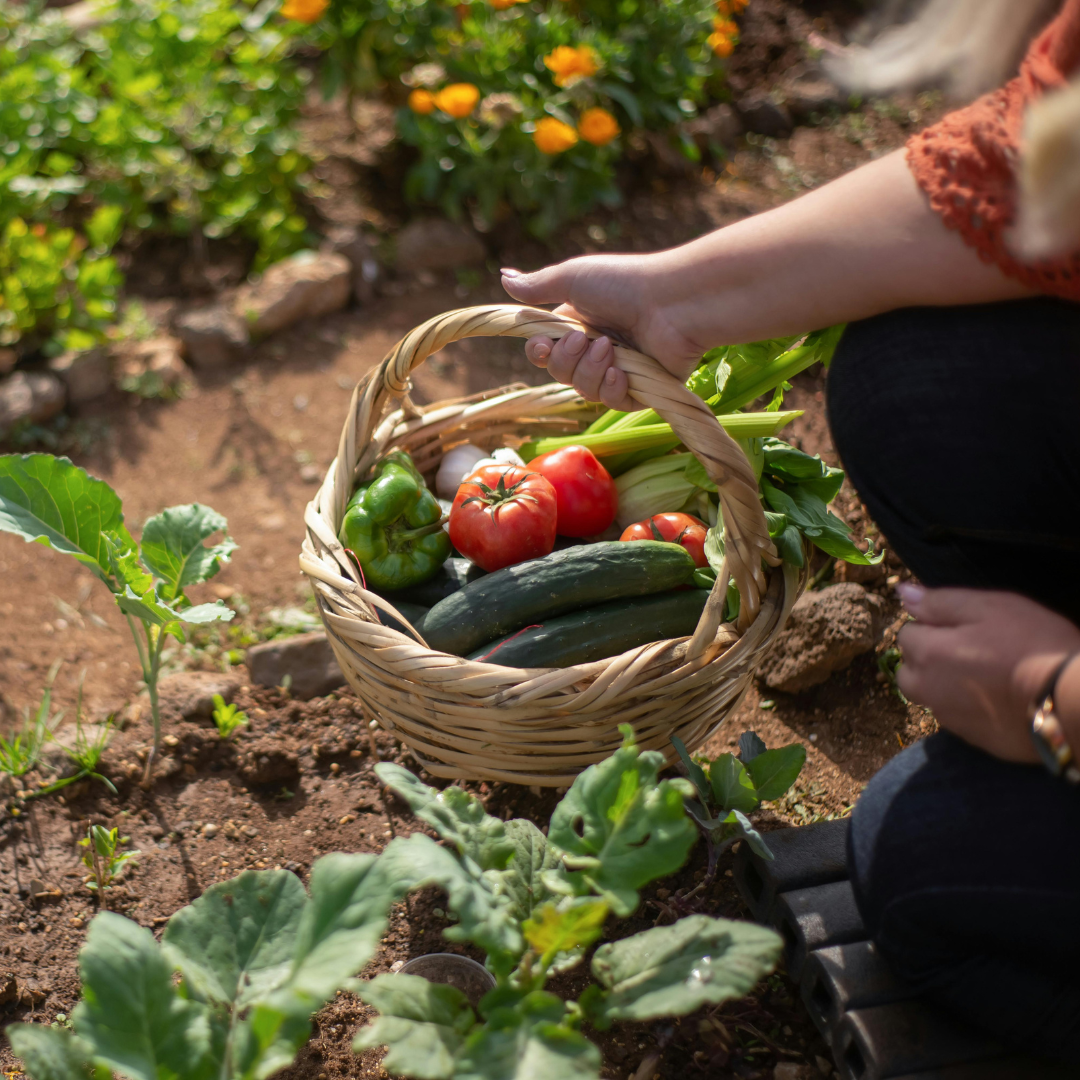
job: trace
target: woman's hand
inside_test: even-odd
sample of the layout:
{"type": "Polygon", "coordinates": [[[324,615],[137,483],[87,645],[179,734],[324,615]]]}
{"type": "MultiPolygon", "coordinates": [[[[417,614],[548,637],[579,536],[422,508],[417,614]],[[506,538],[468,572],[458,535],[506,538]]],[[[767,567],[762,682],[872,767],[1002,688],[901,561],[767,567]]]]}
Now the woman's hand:
{"type": "MultiPolygon", "coordinates": [[[[513,298],[531,305],[555,304],[564,312],[653,356],[679,379],[685,379],[707,349],[721,345],[762,340],[822,328],[906,306],[977,303],[1029,295],[1031,291],[984,261],[955,232],[946,228],[913,179],[899,150],[777,208],[706,235],[680,247],[650,255],[588,255],[532,273],[503,270],[503,286],[513,298]]],[[[546,337],[531,338],[526,347],[527,358],[588,398],[622,410],[637,407],[627,396],[626,376],[616,368],[610,339],[588,343],[583,334],[568,334],[557,343],[546,337]]]]}
{"type": "MultiPolygon", "coordinates": [[[[942,726],[977,747],[1006,760],[1029,762],[1038,760],[1031,741],[1029,706],[1059,663],[1070,653],[1080,650],[1080,629],[1069,620],[1016,593],[956,588],[927,589],[912,583],[897,587],[902,600],[916,621],[903,627],[899,636],[904,661],[897,675],[898,686],[907,697],[928,707],[942,726]]],[[[1061,699],[1058,714],[1067,732],[1080,726],[1068,723],[1070,715],[1080,721],[1080,709],[1061,699]]],[[[1072,737],[1069,743],[1080,747],[1080,738],[1072,737]]]]}

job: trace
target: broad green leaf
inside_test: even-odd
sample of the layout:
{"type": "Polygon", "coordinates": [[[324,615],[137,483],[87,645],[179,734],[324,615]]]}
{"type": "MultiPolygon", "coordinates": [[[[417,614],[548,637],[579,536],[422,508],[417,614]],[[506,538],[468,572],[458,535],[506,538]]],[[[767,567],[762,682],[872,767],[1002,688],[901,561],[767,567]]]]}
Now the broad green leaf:
{"type": "Polygon", "coordinates": [[[537,910],[532,918],[523,924],[522,929],[525,938],[535,951],[540,954],[544,963],[548,964],[559,954],[569,954],[560,967],[570,967],[569,960],[579,958],[584,948],[601,936],[609,908],[605,901],[591,898],[566,898],[558,904],[549,901],[537,910]]]}
{"type": "Polygon", "coordinates": [[[762,801],[776,800],[788,791],[797,778],[806,760],[806,750],[803,745],[795,743],[784,747],[766,751],[756,756],[746,765],[759,797],[762,801]]]}
{"type": "Polygon", "coordinates": [[[232,1030],[232,1071],[229,1080],[263,1080],[292,1064],[298,1051],[310,1039],[311,1029],[310,1016],[314,1009],[313,1001],[298,993],[278,994],[274,1004],[258,1002],[251,1006],[246,1014],[232,1030]]]}
{"type": "Polygon", "coordinates": [[[0,531],[11,532],[26,540],[40,543],[71,555],[109,585],[110,565],[104,537],[111,534],[129,547],[134,544],[124,525],[121,500],[107,483],[89,475],[66,458],[58,458],[48,454],[0,455],[0,531]]]}
{"type": "Polygon", "coordinates": [[[597,1080],[601,1063],[600,1052],[594,1044],[565,1023],[566,1007],[561,1000],[546,992],[537,991],[527,995],[514,1006],[492,1009],[486,1024],[471,1034],[459,1055],[454,1074],[455,1080],[597,1080]]]}
{"type": "Polygon", "coordinates": [[[116,604],[123,612],[148,624],[156,626],[164,633],[171,633],[183,642],[184,636],[179,620],[179,613],[165,603],[161,601],[153,589],[140,596],[128,584],[122,593],[115,594],[116,604]]]}
{"type": "Polygon", "coordinates": [[[728,839],[741,839],[746,841],[754,852],[768,861],[772,861],[774,857],[761,835],[752,825],[747,817],[740,810],[732,810],[724,821],[725,835],[728,839]]]}
{"type": "Polygon", "coordinates": [[[747,994],[760,979],[775,968],[783,944],[777,933],[751,923],[691,915],[670,926],[652,929],[600,947],[593,956],[592,973],[609,993],[594,1000],[593,1017],[604,1027],[614,1020],[643,1021],[662,1016],[685,1015],[706,1004],[715,1004],[747,994]]]}
{"type": "Polygon", "coordinates": [[[753,731],[746,731],[741,734],[738,742],[739,750],[739,757],[742,763],[746,765],[755,758],[766,751],[767,747],[763,740],[753,731]]]}
{"type": "Polygon", "coordinates": [[[710,478],[701,462],[695,456],[689,455],[684,471],[684,476],[687,482],[710,492],[717,492],[718,488],[715,482],[710,478]]]}
{"type": "Polygon", "coordinates": [[[319,859],[312,869],[310,880],[310,900],[304,909],[297,932],[294,964],[286,987],[308,995],[320,1005],[331,997],[351,976],[360,971],[375,953],[385,931],[389,909],[401,894],[395,893],[386,876],[379,871],[376,857],[365,854],[332,853],[319,859]]]}
{"type": "Polygon", "coordinates": [[[703,804],[708,807],[710,795],[710,787],[709,782],[702,767],[692,759],[683,742],[678,736],[672,736],[670,741],[675,748],[684,766],[687,770],[689,779],[693,784],[703,804]]]}
{"type": "Polygon", "coordinates": [[[207,1007],[201,1003],[184,999],[173,990],[172,970],[149,931],[116,914],[105,912],[94,918],[79,958],[83,985],[83,999],[72,1012],[75,1031],[93,1047],[94,1057],[132,1080],[203,1080],[218,1071],[210,1053],[211,1041],[207,1007]]]}
{"type": "Polygon", "coordinates": [[[725,558],[725,547],[723,537],[723,524],[718,519],[718,523],[707,531],[706,538],[702,549],[710,566],[719,576],[722,570],[725,558]]]}
{"type": "Polygon", "coordinates": [[[747,814],[758,808],[760,799],[750,775],[742,763],[733,754],[727,753],[717,757],[710,766],[710,780],[713,797],[719,811],[724,813],[735,808],[747,814]]]}
{"type": "Polygon", "coordinates": [[[5,1032],[10,1042],[12,1051],[17,1058],[21,1059],[25,1073],[33,1080],[89,1080],[91,1071],[88,1065],[91,1055],[90,1049],[68,1030],[39,1024],[20,1024],[8,1026],[5,1032]]]}
{"type": "Polygon", "coordinates": [[[498,891],[499,872],[491,871],[478,875],[472,872],[454,855],[423,834],[415,834],[407,839],[392,840],[379,858],[379,872],[398,895],[428,885],[437,885],[446,892],[450,909],[458,918],[458,924],[445,930],[444,935],[448,940],[474,942],[488,954],[489,964],[497,974],[507,974],[524,950],[524,942],[508,896],[498,891]]]}
{"type": "Polygon", "coordinates": [[[541,831],[530,821],[523,819],[512,819],[504,823],[506,838],[513,846],[513,855],[504,871],[497,875],[495,891],[509,898],[512,917],[520,922],[530,917],[535,909],[553,896],[543,879],[544,874],[558,869],[561,864],[558,854],[541,831]]]}
{"type": "Polygon", "coordinates": [[[780,490],[763,477],[761,481],[761,490],[769,507],[775,512],[784,513],[790,522],[819,548],[827,553],[851,563],[861,565],[874,565],[883,559],[883,553],[879,553],[876,557],[867,555],[855,546],[851,539],[846,525],[828,510],[825,502],[804,484],[791,484],[780,490]]]}
{"type": "Polygon", "coordinates": [[[216,601],[193,606],[179,610],[177,614],[180,621],[190,624],[203,624],[215,621],[229,621],[233,619],[236,613],[220,600],[216,601]]]}
{"type": "Polygon", "coordinates": [[[190,905],[178,911],[167,924],[162,943],[165,956],[180,971],[195,998],[240,1008],[260,998],[283,981],[292,966],[299,923],[308,898],[299,879],[287,870],[270,871],[246,871],[236,878],[212,886],[190,905]]]}
{"type": "Polygon", "coordinates": [[[650,881],[671,874],[683,864],[698,834],[683,812],[683,797],[693,795],[693,786],[682,778],[657,782],[657,773],[667,763],[660,752],[639,752],[636,746],[627,741],[614,755],[582,772],[552,815],[548,841],[562,850],[564,863],[570,871],[580,871],[583,882],[607,901],[617,915],[629,915],[639,904],[638,889],[650,881]]]}
{"type": "Polygon", "coordinates": [[[450,786],[441,792],[424,784],[409,771],[393,763],[380,763],[375,766],[376,774],[383,783],[408,803],[415,816],[433,827],[441,838],[454,844],[460,854],[473,860],[480,871],[504,869],[514,851],[514,844],[507,838],[504,823],[499,819],[487,814],[481,802],[458,786],[450,786]]]}
{"type": "Polygon", "coordinates": [[[454,1061],[476,1019],[464,994],[454,987],[434,983],[416,976],[384,973],[361,985],[357,992],[361,999],[378,1010],[380,1016],[357,1034],[353,1047],[357,1052],[382,1045],[389,1049],[383,1064],[388,1072],[424,1080],[447,1080],[454,1075],[454,1061]]]}
{"type": "Polygon", "coordinates": [[[166,584],[163,593],[166,599],[175,600],[181,597],[185,587],[211,579],[237,548],[237,544],[227,535],[227,520],[211,508],[195,503],[168,508],[148,520],[143,529],[140,544],[143,561],[152,572],[166,584]],[[217,532],[225,533],[222,540],[208,547],[203,543],[217,532]]]}

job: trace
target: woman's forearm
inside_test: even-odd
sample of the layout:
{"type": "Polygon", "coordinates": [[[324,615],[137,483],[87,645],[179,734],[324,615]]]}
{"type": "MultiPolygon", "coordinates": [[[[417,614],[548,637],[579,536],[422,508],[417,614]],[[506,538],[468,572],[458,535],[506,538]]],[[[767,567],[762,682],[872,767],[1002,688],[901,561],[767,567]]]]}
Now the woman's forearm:
{"type": "Polygon", "coordinates": [[[908,170],[903,151],[896,151],[778,208],[737,223],[657,256],[658,262],[692,290],[684,302],[687,309],[710,297],[714,320],[707,332],[712,344],[756,340],[857,319],[905,306],[978,303],[1027,296],[1031,291],[981,259],[957,233],[945,227],[908,170]]]}

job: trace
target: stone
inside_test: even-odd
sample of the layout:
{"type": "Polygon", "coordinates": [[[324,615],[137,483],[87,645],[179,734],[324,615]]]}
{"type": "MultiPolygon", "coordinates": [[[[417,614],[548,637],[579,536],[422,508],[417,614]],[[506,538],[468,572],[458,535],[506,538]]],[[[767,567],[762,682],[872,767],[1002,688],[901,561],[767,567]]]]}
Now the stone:
{"type": "Polygon", "coordinates": [[[786,107],[776,102],[767,95],[750,95],[737,102],[735,108],[746,130],[757,134],[775,138],[785,138],[792,133],[794,126],[792,118],[786,107]]]}
{"type": "Polygon", "coordinates": [[[853,583],[841,583],[803,595],[794,605],[788,623],[760,668],[759,675],[770,689],[790,693],[796,693],[825,682],[831,674],[847,667],[856,657],[873,650],[880,634],[884,605],[882,598],[853,583]]]}
{"type": "Polygon", "coordinates": [[[707,152],[717,145],[729,153],[735,148],[744,131],[743,124],[734,108],[730,104],[720,103],[710,108],[694,119],[686,122],[683,126],[684,131],[691,137],[703,152],[707,152]]]}
{"type": "Polygon", "coordinates": [[[290,677],[290,693],[296,699],[303,700],[325,695],[344,684],[345,680],[324,631],[318,630],[253,646],[247,650],[246,659],[252,684],[279,687],[286,676],[290,677]]]}
{"type": "Polygon", "coordinates": [[[112,369],[108,351],[103,346],[86,350],[69,350],[49,360],[47,368],[65,384],[68,405],[78,405],[90,401],[107,393],[112,388],[112,369]]]}
{"type": "Polygon", "coordinates": [[[187,720],[210,719],[213,712],[213,696],[219,693],[226,703],[231,702],[241,684],[237,677],[219,672],[180,672],[166,676],[159,680],[158,688],[159,700],[162,710],[168,710],[187,720]]]}
{"type": "Polygon", "coordinates": [[[239,290],[234,305],[236,313],[245,320],[252,335],[260,338],[290,326],[303,319],[324,316],[340,310],[348,303],[352,280],[352,267],[344,255],[332,252],[306,252],[298,253],[270,266],[257,282],[239,290]]]}
{"type": "Polygon", "coordinates": [[[843,110],[847,108],[850,95],[817,70],[806,70],[792,75],[781,86],[784,103],[791,116],[801,121],[809,120],[814,116],[834,110],[843,110]]]}
{"type": "Polygon", "coordinates": [[[254,786],[295,782],[300,772],[298,755],[280,740],[266,737],[247,742],[242,752],[237,752],[237,772],[246,783],[254,786]]]}
{"type": "Polygon", "coordinates": [[[250,336],[246,322],[223,304],[214,304],[201,308],[191,310],[177,317],[173,326],[184,347],[184,351],[193,367],[203,370],[210,370],[224,367],[243,357],[250,344],[250,336]]]}
{"type": "Polygon", "coordinates": [[[414,220],[399,232],[396,239],[396,270],[406,273],[414,273],[423,270],[435,271],[450,270],[485,262],[487,250],[478,236],[464,225],[437,218],[414,220]]]}
{"type": "Polygon", "coordinates": [[[19,422],[39,423],[50,419],[63,409],[66,397],[66,390],[59,377],[47,372],[18,371],[0,380],[0,435],[19,422]]]}
{"type": "Polygon", "coordinates": [[[360,305],[370,304],[375,299],[375,288],[382,275],[382,270],[372,247],[360,229],[349,226],[336,226],[327,233],[327,246],[330,251],[343,255],[349,261],[352,272],[352,294],[355,301],[360,305]]]}
{"type": "Polygon", "coordinates": [[[182,358],[184,344],[178,337],[162,336],[143,341],[126,344],[121,350],[118,366],[121,387],[125,389],[139,383],[146,384],[148,379],[156,379],[163,388],[175,388],[188,373],[188,369],[182,358]]]}

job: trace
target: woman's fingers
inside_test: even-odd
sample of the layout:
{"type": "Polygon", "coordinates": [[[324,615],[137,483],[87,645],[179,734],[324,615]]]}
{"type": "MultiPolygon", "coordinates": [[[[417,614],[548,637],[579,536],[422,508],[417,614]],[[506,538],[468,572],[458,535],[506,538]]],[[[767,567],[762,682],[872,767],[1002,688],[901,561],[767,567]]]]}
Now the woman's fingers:
{"type": "Polygon", "coordinates": [[[628,380],[625,372],[613,365],[607,368],[599,394],[600,401],[608,408],[626,412],[635,411],[643,407],[628,396],[628,380]]]}
{"type": "Polygon", "coordinates": [[[547,369],[554,379],[567,385],[573,384],[575,372],[578,364],[589,348],[589,339],[582,331],[572,330],[555,343],[547,362],[547,369]]]}
{"type": "Polygon", "coordinates": [[[551,354],[554,343],[550,337],[539,335],[527,340],[525,346],[526,358],[537,367],[546,368],[551,354]]]}
{"type": "Polygon", "coordinates": [[[607,407],[624,411],[631,411],[641,406],[628,397],[628,381],[625,373],[614,366],[615,357],[613,344],[608,337],[602,336],[591,341],[584,333],[574,330],[557,341],[542,335],[528,339],[525,346],[526,357],[536,366],[547,369],[554,379],[566,385],[572,385],[583,398],[590,401],[600,401],[607,407]]]}

